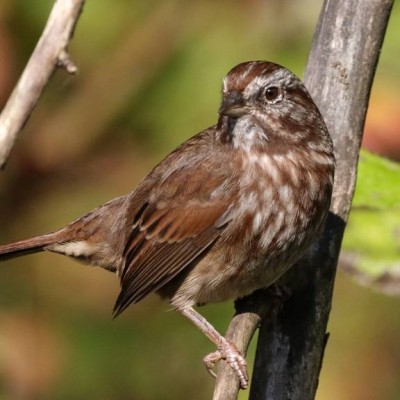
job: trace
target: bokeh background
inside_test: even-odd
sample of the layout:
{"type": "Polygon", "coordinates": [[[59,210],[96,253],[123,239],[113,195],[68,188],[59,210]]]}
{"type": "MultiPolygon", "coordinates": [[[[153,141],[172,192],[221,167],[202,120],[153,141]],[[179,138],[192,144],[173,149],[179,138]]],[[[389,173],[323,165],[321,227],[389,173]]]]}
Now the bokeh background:
{"type": "MultiPolygon", "coordinates": [[[[159,0],[87,1],[70,48],[71,56],[80,69],[78,75],[71,77],[63,71],[56,72],[19,140],[5,171],[0,173],[0,239],[3,243],[56,229],[111,198],[129,192],[160,159],[184,140],[215,122],[222,78],[233,65],[249,59],[268,59],[285,65],[302,76],[322,0],[223,0],[171,1],[159,0]]],[[[0,264],[0,400],[93,399],[106,400],[211,399],[213,385],[200,360],[214,348],[191,324],[154,296],[131,308],[115,321],[111,321],[111,311],[119,289],[118,279],[108,272],[86,266],[54,254],[44,253],[0,264]]],[[[337,278],[329,329],[331,336],[326,351],[317,400],[394,400],[400,398],[400,299],[384,295],[359,285],[339,272],[337,278]]],[[[369,108],[364,146],[400,161],[400,7],[396,2],[384,45],[369,108]]],[[[0,102],[3,106],[24,67],[44,25],[52,5],[52,0],[1,0],[0,8],[0,102]]],[[[223,333],[233,312],[233,304],[208,305],[201,311],[223,333]]],[[[254,342],[248,358],[251,365],[254,355],[254,342]]],[[[243,392],[240,399],[246,399],[249,393],[243,392]]]]}

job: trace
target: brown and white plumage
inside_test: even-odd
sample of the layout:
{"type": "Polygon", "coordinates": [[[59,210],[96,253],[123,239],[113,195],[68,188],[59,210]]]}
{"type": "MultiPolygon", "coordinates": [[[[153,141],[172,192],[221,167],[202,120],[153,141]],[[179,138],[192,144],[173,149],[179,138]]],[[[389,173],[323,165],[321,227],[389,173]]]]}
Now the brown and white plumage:
{"type": "Polygon", "coordinates": [[[286,69],[273,63],[260,61],[240,64],[230,71],[223,83],[223,97],[218,123],[188,140],[162,161],[138,186],[132,193],[109,202],[55,233],[0,247],[0,260],[41,250],[58,252],[116,272],[121,280],[121,291],[114,309],[116,315],[154,291],[167,298],[176,309],[189,318],[218,346],[219,356],[226,359],[237,372],[243,387],[248,384],[244,359],[219,333],[193,309],[193,305],[238,298],[273,283],[302,255],[323,226],[329,207],[333,181],[334,163],[332,143],[321,115],[301,81],[286,69]]]}

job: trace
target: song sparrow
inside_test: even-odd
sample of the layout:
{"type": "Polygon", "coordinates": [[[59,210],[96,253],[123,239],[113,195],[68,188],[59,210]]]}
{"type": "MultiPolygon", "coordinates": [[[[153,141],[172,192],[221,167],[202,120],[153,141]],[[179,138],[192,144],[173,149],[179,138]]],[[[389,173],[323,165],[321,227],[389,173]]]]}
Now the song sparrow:
{"type": "Polygon", "coordinates": [[[121,281],[121,292],[113,309],[116,317],[128,306],[155,292],[168,299],[175,309],[190,319],[219,349],[204,359],[208,369],[219,359],[225,359],[237,373],[243,388],[247,386],[246,362],[233,345],[217,332],[192,306],[238,298],[272,284],[300,257],[317,235],[325,221],[330,203],[334,172],[333,145],[321,115],[301,81],[284,67],[266,61],[245,62],[233,68],[224,79],[222,101],[217,124],[203,131],[182,144],[149,173],[132,193],[108,202],[58,231],[0,247],[0,260],[43,250],[55,252],[116,272],[121,281]]]}

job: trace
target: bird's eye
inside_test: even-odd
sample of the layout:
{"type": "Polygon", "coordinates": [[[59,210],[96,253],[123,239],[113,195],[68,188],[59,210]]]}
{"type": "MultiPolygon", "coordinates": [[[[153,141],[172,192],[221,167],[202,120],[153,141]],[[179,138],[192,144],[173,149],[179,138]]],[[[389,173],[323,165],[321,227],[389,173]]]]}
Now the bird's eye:
{"type": "Polygon", "coordinates": [[[269,102],[274,102],[281,98],[281,92],[279,88],[280,87],[274,86],[269,86],[271,87],[267,87],[265,91],[265,99],[269,102]]]}

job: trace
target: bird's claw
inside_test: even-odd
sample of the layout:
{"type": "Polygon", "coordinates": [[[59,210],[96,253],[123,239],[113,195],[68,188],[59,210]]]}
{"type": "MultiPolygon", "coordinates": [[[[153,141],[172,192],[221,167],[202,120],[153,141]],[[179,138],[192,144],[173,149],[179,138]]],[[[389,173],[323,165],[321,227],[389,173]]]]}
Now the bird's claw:
{"type": "Polygon", "coordinates": [[[218,377],[214,370],[215,365],[218,361],[222,359],[221,352],[218,350],[214,352],[209,354],[203,358],[203,362],[205,365],[208,372],[213,378],[214,378],[218,377]]]}
{"type": "Polygon", "coordinates": [[[240,382],[240,387],[245,390],[248,386],[247,363],[245,359],[239,352],[236,347],[227,341],[223,341],[216,352],[211,353],[204,357],[203,361],[210,375],[216,378],[216,374],[213,368],[214,368],[217,362],[223,359],[228,363],[230,367],[234,370],[238,377],[240,382]]]}

